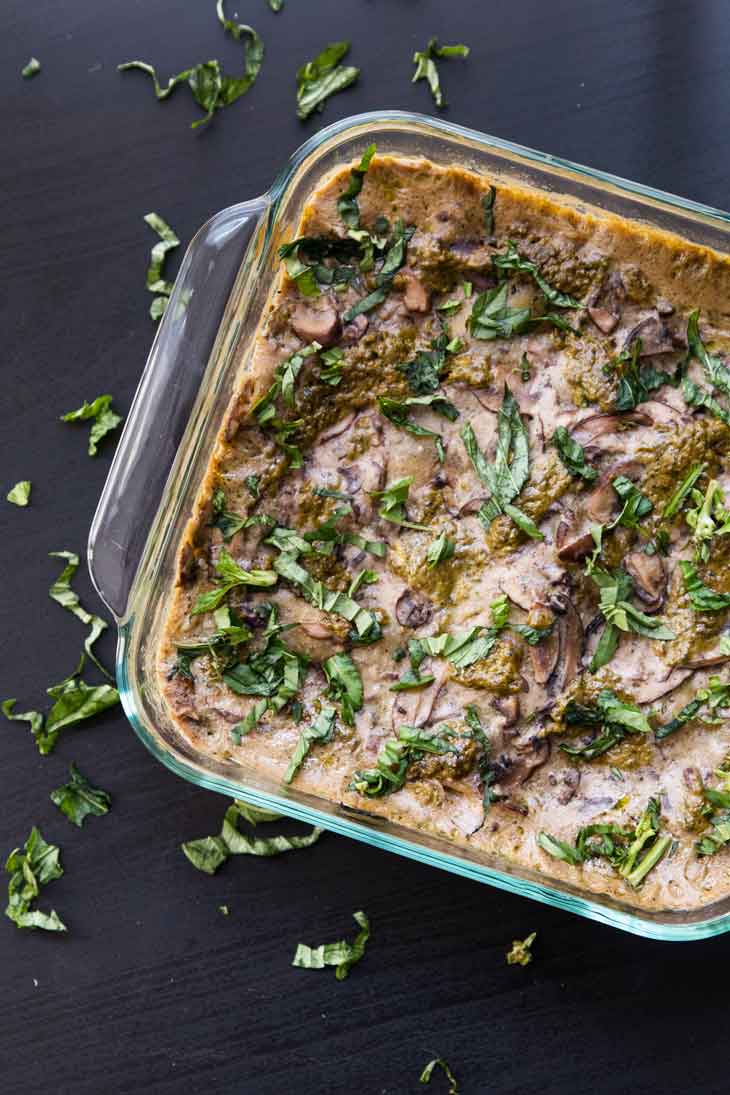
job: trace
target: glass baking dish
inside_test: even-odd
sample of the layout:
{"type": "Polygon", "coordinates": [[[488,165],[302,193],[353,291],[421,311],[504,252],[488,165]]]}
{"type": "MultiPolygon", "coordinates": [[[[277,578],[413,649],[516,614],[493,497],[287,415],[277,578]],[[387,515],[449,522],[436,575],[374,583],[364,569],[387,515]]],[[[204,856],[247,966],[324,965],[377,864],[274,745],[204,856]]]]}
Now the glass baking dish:
{"type": "Polygon", "coordinates": [[[554,195],[578,208],[587,205],[674,232],[694,242],[725,252],[730,251],[730,215],[446,122],[409,113],[390,111],[359,115],[334,123],[303,143],[266,194],[221,211],[200,230],[188,248],[144,372],[92,524],[88,548],[90,570],[97,590],[118,623],[117,677],[122,702],[129,721],[148,749],[174,772],[197,784],[412,858],[650,938],[681,941],[711,936],[730,930],[730,898],[690,911],[646,912],[501,860],[281,785],[235,762],[220,762],[202,754],[180,734],[168,714],[156,680],[154,656],[176,552],[232,392],[248,362],[257,325],[278,274],[277,247],[293,236],[304,203],[326,173],[340,164],[358,159],[369,142],[376,142],[379,152],[427,156],[438,163],[457,163],[487,175],[492,181],[509,180],[554,195]]]}

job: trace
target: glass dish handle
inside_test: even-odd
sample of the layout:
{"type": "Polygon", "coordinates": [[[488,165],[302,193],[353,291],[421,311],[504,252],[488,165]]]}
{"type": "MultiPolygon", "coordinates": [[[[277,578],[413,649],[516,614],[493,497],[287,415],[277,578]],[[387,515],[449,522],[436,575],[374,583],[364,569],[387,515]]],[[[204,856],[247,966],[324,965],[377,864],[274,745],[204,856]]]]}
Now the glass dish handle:
{"type": "Polygon", "coordinates": [[[261,217],[270,204],[266,196],[230,207],[218,214],[197,233],[186,252],[167,307],[155,337],[91,526],[88,545],[88,567],[97,592],[118,621],[124,618],[131,589],[148,533],[202,380],[235,279],[261,217]]]}

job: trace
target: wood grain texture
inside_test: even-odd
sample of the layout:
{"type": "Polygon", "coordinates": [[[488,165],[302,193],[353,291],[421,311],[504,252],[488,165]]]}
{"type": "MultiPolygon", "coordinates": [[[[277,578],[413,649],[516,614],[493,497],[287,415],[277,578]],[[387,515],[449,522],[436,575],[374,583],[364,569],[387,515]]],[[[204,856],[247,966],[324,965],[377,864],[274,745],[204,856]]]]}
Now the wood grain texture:
{"type": "MultiPolygon", "coordinates": [[[[3,722],[0,848],[10,850],[35,823],[61,847],[66,874],[45,893],[70,928],[67,939],[17,931],[0,922],[0,1063],[3,1093],[195,1092],[267,1095],[355,1092],[361,1095],[446,1090],[440,1076],[425,1090],[417,1084],[420,1067],[436,1053],[450,1060],[464,1092],[505,1095],[718,1093],[727,1091],[727,939],[678,947],[646,942],[329,835],[311,850],[274,860],[232,860],[213,879],[195,872],[179,851],[179,841],[217,831],[224,802],[171,776],[144,751],[120,713],[68,733],[52,756],[39,758],[24,727],[3,722]],[[331,973],[294,970],[289,963],[298,940],[315,944],[350,933],[354,908],[367,909],[374,933],[365,959],[342,984],[331,973]],[[63,782],[71,760],[115,797],[112,813],[76,831],[50,804],[49,791],[63,782]],[[534,963],[525,970],[505,965],[509,941],[537,929],[534,963]]],[[[551,0],[495,0],[444,5],[434,0],[291,0],[277,17],[262,0],[238,0],[238,13],[262,32],[268,55],[254,90],[202,132],[189,131],[195,109],[185,91],[158,105],[144,76],[116,73],[116,64],[139,56],[169,73],[216,55],[233,70],[240,50],[219,31],[212,2],[174,0],[4,0],[0,10],[0,69],[4,135],[0,171],[0,329],[3,333],[0,432],[5,490],[22,477],[34,480],[33,500],[27,511],[1,505],[0,698],[17,695],[21,708],[43,705],[44,688],[72,669],[84,631],[46,597],[58,565],[46,553],[67,548],[81,552],[109,463],[110,446],[94,462],[85,455],[85,432],[58,423],[58,415],[107,390],[126,412],[153,336],[144,277],[151,236],[141,217],[153,209],[168,219],[185,242],[214,211],[265,190],[287,157],[319,125],[360,110],[390,107],[431,111],[426,86],[410,84],[410,54],[432,35],[472,45],[470,59],[443,64],[449,119],[727,208],[730,23],[722,0],[551,0]],[[314,121],[301,126],[294,114],[294,71],[329,40],[352,39],[352,61],[364,70],[359,86],[333,99],[314,121]],[[19,71],[32,53],[44,66],[36,80],[23,81],[19,71]]],[[[88,605],[95,603],[87,582],[78,583],[88,605]]]]}

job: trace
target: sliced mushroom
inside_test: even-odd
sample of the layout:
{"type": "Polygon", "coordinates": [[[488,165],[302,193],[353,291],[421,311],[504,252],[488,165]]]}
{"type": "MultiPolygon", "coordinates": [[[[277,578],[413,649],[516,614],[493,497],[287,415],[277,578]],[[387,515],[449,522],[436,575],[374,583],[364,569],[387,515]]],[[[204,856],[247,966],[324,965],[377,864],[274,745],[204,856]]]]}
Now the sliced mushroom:
{"type": "Polygon", "coordinates": [[[641,704],[651,703],[679,687],[694,671],[690,668],[680,667],[669,672],[666,678],[662,681],[656,679],[642,683],[632,688],[632,695],[636,703],[641,704]]]}
{"type": "Polygon", "coordinates": [[[558,558],[566,562],[576,562],[583,558],[591,552],[595,546],[591,532],[575,532],[575,516],[572,513],[560,520],[556,530],[556,542],[558,558]]]}
{"type": "Polygon", "coordinates": [[[542,628],[554,626],[550,635],[535,645],[530,645],[529,651],[535,682],[541,685],[546,683],[555,669],[560,652],[560,636],[559,629],[554,627],[556,618],[554,612],[548,606],[541,604],[535,604],[527,615],[527,622],[529,626],[542,628]]]}
{"type": "Polygon", "coordinates": [[[339,436],[349,429],[352,425],[357,413],[353,411],[326,429],[319,435],[318,442],[323,443],[331,440],[339,436]]]}
{"type": "Polygon", "coordinates": [[[590,415],[582,419],[569,428],[574,440],[583,446],[595,445],[599,437],[617,432],[633,426],[649,426],[653,424],[653,420],[648,414],[638,411],[633,411],[620,414],[598,414],[590,415]]]}
{"type": "Polygon", "coordinates": [[[662,606],[665,597],[667,585],[667,573],[660,554],[648,555],[643,552],[637,551],[629,553],[623,561],[623,565],[634,581],[636,594],[644,604],[646,612],[650,613],[657,612],[662,606]]]}
{"type": "Polygon", "coordinates": [[[339,316],[336,310],[330,303],[326,301],[316,306],[310,303],[301,302],[297,304],[291,319],[291,326],[298,336],[306,343],[316,341],[324,347],[331,346],[339,336],[341,329],[341,324],[339,316]]]}
{"type": "Polygon", "coordinates": [[[715,667],[730,661],[730,654],[723,654],[719,652],[717,653],[689,660],[684,663],[685,667],[693,671],[715,667]]]}
{"type": "Polygon", "coordinates": [[[396,601],[395,610],[396,619],[401,626],[414,629],[427,625],[433,614],[433,606],[428,599],[407,587],[396,601]]]}
{"type": "Polygon", "coordinates": [[[462,504],[458,511],[458,517],[476,514],[481,507],[488,499],[488,495],[478,495],[470,498],[462,504]]]}
{"type": "Polygon", "coordinates": [[[430,308],[431,299],[429,290],[425,287],[419,279],[410,274],[404,274],[405,286],[403,298],[403,302],[407,310],[411,312],[424,314],[428,312],[430,308]]]}
{"type": "Polygon", "coordinates": [[[640,357],[645,357],[674,352],[676,347],[672,331],[658,314],[654,313],[637,324],[627,335],[624,346],[628,350],[636,339],[641,339],[640,357]]]}
{"type": "Polygon", "coordinates": [[[179,584],[184,585],[190,584],[195,579],[197,568],[197,560],[190,542],[186,542],[183,546],[180,555],[178,578],[179,584]]]}
{"type": "Polygon", "coordinates": [[[367,331],[369,324],[367,316],[363,314],[359,314],[349,323],[344,326],[342,334],[342,341],[351,344],[357,342],[367,331]]]}
{"type": "Polygon", "coordinates": [[[517,722],[520,716],[520,702],[517,696],[512,695],[508,696],[498,697],[494,700],[494,706],[499,712],[505,720],[505,727],[511,727],[517,722]]]}
{"type": "Polygon", "coordinates": [[[588,307],[587,311],[592,321],[601,332],[607,335],[611,334],[618,325],[620,317],[607,309],[602,307],[588,307]]]}
{"type": "Polygon", "coordinates": [[[559,804],[566,805],[572,800],[577,790],[580,780],[580,771],[577,769],[567,769],[562,777],[563,786],[557,794],[556,798],[559,804]]]}
{"type": "Polygon", "coordinates": [[[551,691],[555,693],[562,691],[577,675],[581,662],[584,640],[584,631],[581,619],[571,600],[566,597],[564,614],[559,617],[557,625],[560,637],[560,654],[557,664],[549,682],[551,691]]]}
{"type": "Polygon", "coordinates": [[[611,478],[603,475],[594,488],[587,497],[585,507],[590,518],[600,524],[604,524],[610,520],[617,506],[617,495],[613,487],[611,478]]]}
{"type": "Polygon", "coordinates": [[[497,761],[496,770],[497,777],[496,781],[501,789],[505,790],[523,784],[531,777],[535,770],[546,762],[551,752],[551,744],[548,738],[533,737],[530,741],[517,747],[514,753],[502,754],[497,761]]]}

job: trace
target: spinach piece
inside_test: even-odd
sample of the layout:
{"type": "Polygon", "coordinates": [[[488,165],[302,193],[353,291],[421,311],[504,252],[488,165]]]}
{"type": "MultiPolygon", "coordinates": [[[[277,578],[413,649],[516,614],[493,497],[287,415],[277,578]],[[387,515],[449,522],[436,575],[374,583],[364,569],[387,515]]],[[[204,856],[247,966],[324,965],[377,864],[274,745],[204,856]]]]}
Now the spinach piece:
{"type": "Polygon", "coordinates": [[[147,289],[154,294],[158,294],[150,305],[150,315],[153,320],[159,320],[164,313],[170,296],[174,287],[174,283],[164,279],[163,271],[167,253],[180,245],[180,240],[168,224],[157,213],[149,213],[142,219],[159,235],[159,242],[152,247],[146,278],[147,289]]]}
{"type": "Polygon", "coordinates": [[[199,595],[191,611],[192,615],[201,614],[211,612],[218,608],[231,590],[239,586],[247,586],[257,588],[266,588],[276,584],[277,576],[273,571],[255,569],[249,572],[239,566],[224,547],[218,557],[215,568],[218,579],[218,583],[214,589],[199,595]]]}
{"type": "Polygon", "coordinates": [[[41,70],[41,65],[37,58],[31,57],[25,66],[21,70],[21,76],[25,79],[29,79],[37,75],[41,70]]]}
{"type": "Polygon", "coordinates": [[[362,959],[370,933],[369,919],[363,911],[355,911],[353,917],[360,929],[352,943],[342,940],[329,944],[323,944],[315,948],[299,943],[296,949],[292,965],[298,968],[313,969],[321,969],[327,966],[336,966],[336,980],[344,980],[353,966],[362,959]]]}
{"type": "Polygon", "coordinates": [[[480,480],[489,489],[491,497],[479,510],[478,517],[486,529],[498,514],[505,514],[531,538],[541,540],[545,538],[532,520],[513,504],[513,499],[517,497],[529,477],[529,450],[527,430],[520,415],[518,405],[506,383],[498,420],[498,438],[494,464],[489,463],[479,448],[471,424],[467,423],[461,432],[461,437],[468,455],[480,480]]]}
{"type": "Polygon", "coordinates": [[[407,520],[406,502],[408,497],[410,487],[413,482],[413,476],[400,478],[390,484],[382,491],[371,492],[373,497],[380,498],[381,504],[378,513],[381,518],[395,524],[405,527],[428,532],[428,526],[421,525],[407,520]]]}
{"type": "Polygon", "coordinates": [[[605,753],[624,738],[627,733],[650,733],[652,728],[646,717],[636,705],[622,700],[610,689],[604,689],[599,693],[595,706],[586,706],[571,700],[566,706],[563,717],[565,724],[572,727],[579,726],[601,727],[598,734],[588,745],[577,746],[561,742],[560,749],[570,756],[586,760],[591,760],[605,753]]]}
{"type": "Polygon", "coordinates": [[[698,574],[696,566],[688,561],[680,560],[679,565],[683,576],[685,591],[689,594],[691,605],[695,611],[707,611],[716,612],[730,607],[730,595],[716,592],[702,582],[698,574]]]}
{"type": "Polygon", "coordinates": [[[513,940],[511,949],[506,955],[507,963],[511,965],[516,964],[523,966],[527,966],[531,961],[533,956],[531,950],[531,948],[537,936],[537,932],[532,932],[523,940],[513,940]]]}
{"type": "Polygon", "coordinates": [[[66,564],[60,575],[49,589],[49,596],[62,607],[71,612],[74,616],[91,629],[84,643],[84,649],[87,655],[102,672],[111,679],[111,675],[93,653],[92,647],[96,640],[108,626],[106,621],[95,615],[90,614],[81,606],[79,598],[75,591],[71,588],[71,582],[80,564],[79,556],[74,553],[68,551],[50,552],[50,557],[66,560],[66,564]]]}
{"type": "Polygon", "coordinates": [[[341,41],[328,44],[312,61],[306,62],[297,72],[297,115],[300,120],[305,120],[315,111],[321,111],[327,98],[355,83],[359,76],[361,70],[352,66],[341,65],[340,62],[350,50],[350,41],[341,41]]]}
{"type": "Polygon", "coordinates": [[[544,832],[540,832],[537,839],[538,845],[549,854],[574,866],[579,866],[588,859],[598,857],[606,858],[609,862],[632,887],[636,888],[664,856],[672,843],[671,835],[661,833],[661,807],[658,799],[651,797],[634,830],[625,830],[611,823],[590,825],[578,831],[575,847],[544,832]]]}
{"type": "Polygon", "coordinates": [[[327,743],[332,740],[336,718],[336,712],[334,708],[324,706],[313,723],[301,731],[298,743],[292,755],[284,777],[284,782],[290,784],[313,744],[317,742],[327,743]]]}
{"type": "Polygon", "coordinates": [[[224,30],[236,40],[244,42],[244,71],[240,77],[229,77],[223,72],[219,61],[215,60],[200,63],[171,77],[164,88],[160,85],[154,65],[136,60],[118,66],[118,71],[137,69],[144,72],[151,77],[158,102],[167,99],[177,86],[187,83],[192,93],[194,101],[205,111],[205,116],[192,123],[191,128],[207,123],[216,111],[228,106],[248,91],[260,72],[264,52],[262,39],[252,27],[226,19],[224,12],[223,0],[217,0],[216,9],[217,16],[224,30]]]}
{"type": "Polygon", "coordinates": [[[30,481],[20,481],[7,493],[6,497],[7,501],[20,507],[26,507],[29,502],[31,493],[32,485],[30,481]]]}
{"type": "Polygon", "coordinates": [[[562,462],[573,478],[581,478],[588,482],[594,482],[598,475],[598,471],[587,462],[584,449],[578,442],[574,440],[568,430],[563,426],[557,426],[551,442],[557,450],[562,462]]]}
{"type": "Polygon", "coordinates": [[[458,1084],[446,1061],[441,1058],[436,1058],[428,1062],[422,1071],[419,1080],[420,1083],[425,1084],[429,1083],[436,1067],[440,1068],[444,1073],[449,1084],[449,1088],[448,1095],[458,1095],[458,1084]]]}
{"type": "Polygon", "coordinates": [[[454,735],[451,731],[445,730],[440,737],[435,731],[430,732],[409,726],[400,726],[397,739],[389,739],[385,741],[379,753],[375,768],[356,771],[353,775],[348,789],[370,797],[376,797],[398,790],[404,785],[409,763],[421,758],[425,753],[435,754],[456,753],[456,749],[448,739],[454,735]]]}
{"type": "Polygon", "coordinates": [[[504,272],[519,272],[528,274],[533,279],[547,301],[555,307],[562,308],[577,308],[581,306],[580,302],[571,296],[552,287],[542,276],[534,263],[520,255],[514,243],[509,241],[507,251],[493,257],[492,262],[498,276],[504,272]]]}
{"type": "Polygon", "coordinates": [[[90,403],[84,402],[82,406],[62,416],[60,421],[71,422],[94,420],[89,433],[88,453],[91,457],[97,455],[99,444],[107,434],[114,430],[122,421],[122,417],[116,414],[111,407],[113,397],[108,394],[98,397],[90,403]]]}
{"type": "Polygon", "coordinates": [[[437,432],[416,422],[409,414],[409,408],[423,406],[428,407],[438,414],[446,418],[450,421],[454,421],[459,415],[454,405],[443,396],[435,394],[411,397],[399,401],[388,397],[380,397],[378,402],[381,413],[397,427],[415,436],[433,438],[436,443],[436,448],[439,461],[443,463],[445,454],[442,436],[437,432]]]}
{"type": "Polygon", "coordinates": [[[467,58],[470,51],[468,46],[462,44],[439,46],[437,38],[433,36],[429,41],[424,51],[415,51],[413,57],[413,62],[416,67],[411,83],[425,78],[428,84],[435,102],[438,107],[446,106],[440,83],[440,78],[435,59],[443,59],[451,57],[467,58]]]}
{"type": "Polygon", "coordinates": [[[105,790],[94,787],[81,773],[73,762],[70,767],[70,782],[51,792],[50,799],[68,819],[75,825],[80,828],[87,816],[102,816],[109,812],[111,804],[111,797],[105,790]]]}
{"type": "Polygon", "coordinates": [[[524,332],[528,328],[531,318],[529,307],[513,308],[508,306],[508,284],[504,283],[477,295],[474,299],[470,316],[467,325],[473,337],[484,340],[505,339],[524,332]]]}
{"type": "Polygon", "coordinates": [[[363,182],[371,161],[376,151],[375,143],[369,145],[363,154],[357,167],[351,169],[349,182],[347,188],[340,196],[337,203],[337,207],[341,218],[349,229],[360,229],[360,212],[357,200],[362,188],[363,182]]]}
{"type": "Polygon", "coordinates": [[[322,668],[328,682],[329,688],[328,697],[341,703],[341,716],[344,723],[349,726],[355,726],[355,713],[362,709],[364,700],[363,684],[360,671],[349,654],[342,652],[333,655],[322,663],[322,668]]]}
{"type": "Polygon", "coordinates": [[[242,820],[255,827],[258,823],[278,820],[281,815],[257,808],[241,800],[234,800],[226,810],[220,835],[197,839],[182,844],[181,848],[187,859],[199,870],[212,875],[232,855],[244,854],[267,857],[309,847],[315,843],[323,833],[323,829],[315,828],[308,834],[290,837],[282,835],[267,837],[251,837],[239,831],[238,824],[242,820]]]}
{"type": "Polygon", "coordinates": [[[487,236],[491,236],[494,232],[494,209],[497,191],[493,185],[489,185],[489,192],[482,197],[482,204],[484,212],[485,232],[487,236]]]}
{"type": "Polygon", "coordinates": [[[442,531],[436,539],[432,541],[428,549],[426,557],[428,566],[431,570],[440,563],[448,560],[454,555],[455,547],[455,543],[442,531]]]}
{"type": "Polygon", "coordinates": [[[9,877],[6,916],[14,922],[18,928],[33,928],[62,932],[68,930],[53,909],[49,914],[32,907],[42,887],[64,874],[60,862],[60,851],[58,847],[46,842],[37,828],[33,826],[23,849],[17,847],[10,854],[4,867],[9,877]]]}

